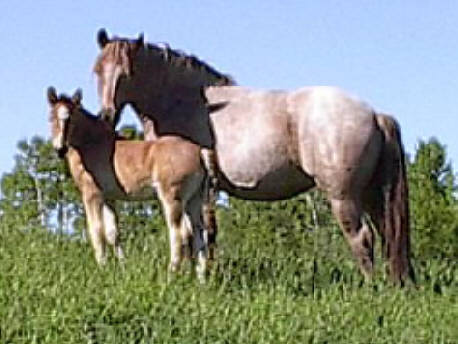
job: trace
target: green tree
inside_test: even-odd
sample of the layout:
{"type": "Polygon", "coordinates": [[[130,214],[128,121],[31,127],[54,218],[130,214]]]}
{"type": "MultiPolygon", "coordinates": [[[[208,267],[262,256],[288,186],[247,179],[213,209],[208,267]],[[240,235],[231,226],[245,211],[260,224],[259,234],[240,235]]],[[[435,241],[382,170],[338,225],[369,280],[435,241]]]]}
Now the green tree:
{"type": "Polygon", "coordinates": [[[123,125],[118,132],[119,136],[125,139],[130,140],[143,140],[144,136],[144,135],[142,131],[138,131],[135,125],[123,125]]]}
{"type": "MultiPolygon", "coordinates": [[[[229,240],[246,241],[254,243],[253,251],[261,248],[270,247],[277,251],[286,250],[300,258],[304,255],[303,249],[305,244],[309,253],[317,249],[324,254],[333,251],[333,244],[341,245],[341,239],[333,240],[334,236],[341,236],[332,216],[329,205],[322,193],[318,191],[309,191],[291,199],[280,201],[270,202],[260,201],[262,202],[246,201],[230,198],[228,207],[219,209],[219,220],[223,232],[225,227],[233,228],[226,239],[226,233],[222,233],[219,241],[224,245],[223,240],[229,240]],[[273,241],[276,245],[271,245],[273,241]]],[[[264,252],[264,254],[271,256],[274,252],[264,252]]],[[[239,255],[246,255],[240,251],[239,255]]],[[[234,242],[234,247],[238,246],[234,242]]]]}
{"type": "Polygon", "coordinates": [[[458,257],[458,203],[456,197],[456,181],[451,165],[447,160],[446,149],[436,138],[432,138],[427,141],[419,141],[418,148],[409,168],[410,201],[415,253],[419,256],[428,257],[458,257]]]}
{"type": "Polygon", "coordinates": [[[29,140],[22,140],[17,143],[18,152],[15,157],[15,165],[12,172],[5,174],[1,181],[2,198],[0,202],[0,210],[3,221],[10,221],[17,228],[32,228],[38,226],[50,228],[60,233],[70,230],[74,219],[81,216],[81,207],[77,190],[72,182],[66,165],[63,160],[59,159],[55,153],[50,142],[37,136],[29,140]]]}

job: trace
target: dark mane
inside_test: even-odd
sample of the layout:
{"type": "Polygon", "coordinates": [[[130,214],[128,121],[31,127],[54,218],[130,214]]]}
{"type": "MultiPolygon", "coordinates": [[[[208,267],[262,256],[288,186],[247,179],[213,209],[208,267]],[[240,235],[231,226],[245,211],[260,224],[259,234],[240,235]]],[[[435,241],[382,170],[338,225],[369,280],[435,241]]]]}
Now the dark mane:
{"type": "MultiPolygon", "coordinates": [[[[221,73],[205,62],[193,55],[189,55],[179,50],[172,49],[168,44],[163,44],[165,47],[150,43],[146,43],[142,48],[153,53],[161,58],[170,65],[184,68],[190,71],[194,71],[206,74],[215,81],[209,82],[208,86],[212,85],[219,86],[229,86],[237,84],[231,76],[221,73]]],[[[97,59],[94,68],[94,73],[99,74],[102,69],[102,64],[105,59],[110,59],[116,63],[122,65],[126,70],[130,70],[129,59],[129,53],[131,48],[135,46],[136,42],[135,40],[117,37],[116,35],[104,49],[97,59]]]]}
{"type": "Polygon", "coordinates": [[[194,55],[189,55],[180,50],[176,50],[171,48],[168,44],[164,44],[164,48],[154,44],[147,43],[145,48],[151,51],[155,51],[167,62],[172,65],[181,66],[187,69],[192,70],[199,71],[210,75],[218,81],[212,85],[219,86],[231,86],[236,84],[235,80],[229,75],[221,73],[207,63],[203,61],[194,55]]]}

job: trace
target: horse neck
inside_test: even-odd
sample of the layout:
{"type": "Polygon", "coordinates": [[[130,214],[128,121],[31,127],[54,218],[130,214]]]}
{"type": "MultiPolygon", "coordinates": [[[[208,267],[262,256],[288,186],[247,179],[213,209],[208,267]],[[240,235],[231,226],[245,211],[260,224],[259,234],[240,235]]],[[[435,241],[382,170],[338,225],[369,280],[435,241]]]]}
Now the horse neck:
{"type": "Polygon", "coordinates": [[[152,140],[159,136],[168,135],[176,135],[185,137],[204,147],[213,147],[214,139],[208,116],[206,105],[206,100],[203,94],[203,88],[212,85],[233,84],[232,80],[228,77],[219,73],[199,60],[188,57],[182,56],[175,52],[170,52],[170,57],[164,57],[159,48],[146,48],[146,50],[140,50],[132,62],[133,74],[126,89],[118,90],[118,103],[128,103],[132,106],[142,122],[145,134],[145,139],[152,140]]]}
{"type": "Polygon", "coordinates": [[[87,148],[102,144],[112,145],[115,139],[115,133],[109,131],[105,123],[97,119],[86,111],[82,109],[73,114],[67,138],[68,144],[74,148],[78,149],[87,148]]]}
{"type": "Polygon", "coordinates": [[[208,86],[214,85],[233,84],[231,79],[211,69],[211,67],[204,67],[202,62],[196,62],[197,65],[192,65],[183,58],[181,63],[177,57],[167,59],[160,55],[158,48],[153,49],[147,48],[140,51],[133,62],[136,66],[135,79],[131,85],[136,91],[130,92],[132,99],[126,101],[132,104],[137,113],[141,113],[154,114],[167,112],[168,108],[178,101],[204,101],[202,94],[202,88],[208,86]]]}

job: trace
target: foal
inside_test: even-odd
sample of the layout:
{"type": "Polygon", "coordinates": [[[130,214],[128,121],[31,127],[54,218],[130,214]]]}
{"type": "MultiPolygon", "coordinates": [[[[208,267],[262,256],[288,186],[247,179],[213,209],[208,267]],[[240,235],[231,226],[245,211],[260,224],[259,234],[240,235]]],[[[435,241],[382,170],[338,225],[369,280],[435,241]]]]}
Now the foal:
{"type": "Polygon", "coordinates": [[[162,205],[169,230],[170,248],[171,255],[170,270],[175,271],[179,268],[183,253],[190,258],[192,248],[198,260],[197,272],[201,278],[206,271],[207,257],[206,233],[202,219],[202,208],[207,185],[207,177],[201,157],[200,147],[178,136],[164,136],[154,142],[117,140],[115,132],[109,124],[86,111],[81,104],[82,95],[79,89],[71,98],[64,95],[57,96],[55,89],[51,86],[46,94],[51,108],[52,143],[61,158],[65,156],[74,180],[81,193],[87,219],[88,229],[97,262],[102,265],[105,261],[105,243],[113,244],[115,255],[119,258],[123,258],[123,252],[119,242],[114,200],[143,200],[152,199],[157,195],[162,205]]]}

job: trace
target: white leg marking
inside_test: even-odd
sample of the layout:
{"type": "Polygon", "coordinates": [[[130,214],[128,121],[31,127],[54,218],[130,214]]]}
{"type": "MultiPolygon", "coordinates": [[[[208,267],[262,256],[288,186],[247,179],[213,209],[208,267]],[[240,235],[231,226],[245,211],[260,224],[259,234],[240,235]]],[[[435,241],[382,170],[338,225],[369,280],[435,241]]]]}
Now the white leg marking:
{"type": "Polygon", "coordinates": [[[119,242],[119,239],[117,227],[117,220],[115,211],[113,205],[111,204],[104,203],[102,210],[104,226],[104,230],[105,238],[108,243],[113,246],[114,252],[118,259],[124,259],[124,254],[122,248],[119,242]]]}
{"type": "Polygon", "coordinates": [[[183,207],[181,202],[177,200],[171,194],[167,194],[167,192],[174,192],[170,190],[164,191],[161,185],[158,189],[158,197],[162,204],[164,211],[166,222],[169,230],[170,250],[170,255],[171,255],[169,268],[173,272],[178,270],[180,266],[182,257],[181,256],[182,239],[181,232],[181,225],[183,214],[183,207]]]}
{"type": "Polygon", "coordinates": [[[83,192],[83,201],[87,220],[87,224],[89,235],[94,251],[96,261],[99,265],[103,265],[106,263],[105,250],[105,242],[103,232],[102,209],[102,205],[100,199],[97,197],[85,197],[83,192]]]}

